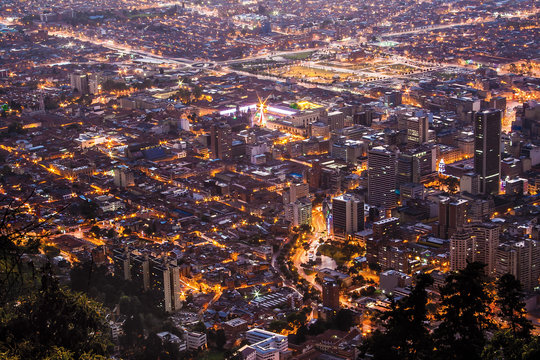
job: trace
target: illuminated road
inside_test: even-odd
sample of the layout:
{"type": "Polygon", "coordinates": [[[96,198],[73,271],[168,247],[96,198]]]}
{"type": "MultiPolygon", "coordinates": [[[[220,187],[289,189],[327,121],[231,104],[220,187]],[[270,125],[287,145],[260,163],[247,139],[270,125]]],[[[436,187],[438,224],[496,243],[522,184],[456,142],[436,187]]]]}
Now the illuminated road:
{"type": "MultiPolygon", "coordinates": [[[[493,16],[486,16],[482,18],[470,19],[466,21],[458,23],[449,24],[433,25],[419,28],[415,29],[407,30],[400,32],[392,32],[384,33],[377,36],[384,37],[389,37],[402,35],[409,34],[421,33],[436,30],[449,28],[462,26],[467,25],[482,24],[488,22],[494,21],[497,19],[493,16]]],[[[509,18],[516,17],[524,18],[532,15],[536,15],[540,10],[540,9],[535,9],[528,11],[518,11],[512,14],[504,15],[509,18]]]]}
{"type": "MultiPolygon", "coordinates": [[[[393,32],[385,33],[378,36],[382,37],[389,37],[402,35],[409,34],[413,34],[426,32],[443,29],[473,24],[477,23],[481,23],[477,20],[467,20],[469,21],[457,23],[441,25],[437,25],[422,27],[415,29],[408,30],[400,32],[393,32]]],[[[488,21],[486,20],[482,22],[488,21]]]]}
{"type": "Polygon", "coordinates": [[[90,38],[84,35],[73,32],[61,31],[49,31],[49,35],[58,37],[74,39],[105,47],[109,49],[129,54],[137,55],[160,61],[167,63],[179,65],[189,65],[195,62],[189,59],[163,56],[142,50],[132,48],[128,45],[119,44],[112,40],[105,40],[94,38],[90,38]]]}

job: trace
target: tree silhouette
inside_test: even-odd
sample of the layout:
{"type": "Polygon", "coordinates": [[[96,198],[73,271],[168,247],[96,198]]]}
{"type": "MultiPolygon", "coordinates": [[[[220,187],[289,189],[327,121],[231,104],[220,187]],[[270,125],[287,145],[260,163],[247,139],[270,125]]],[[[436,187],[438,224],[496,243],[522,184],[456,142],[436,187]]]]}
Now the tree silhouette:
{"type": "Polygon", "coordinates": [[[18,220],[21,214],[25,211],[23,207],[26,202],[32,195],[31,193],[28,198],[17,204],[12,200],[5,206],[2,214],[0,214],[0,306],[22,294],[28,290],[27,286],[33,287],[33,283],[28,284],[29,280],[22,261],[23,254],[36,253],[40,245],[40,238],[33,235],[37,229],[41,226],[42,222],[36,221],[18,225],[18,220]]]}
{"type": "Polygon", "coordinates": [[[60,287],[50,270],[42,276],[41,287],[37,292],[15,303],[10,304],[3,309],[5,313],[0,324],[0,349],[5,349],[25,359],[43,358],[57,347],[70,351],[78,358],[85,353],[91,353],[104,356],[109,350],[110,345],[108,328],[104,320],[102,308],[99,304],[88,299],[85,295],[73,293],[60,287]]]}
{"type": "Polygon", "coordinates": [[[398,302],[392,302],[391,306],[391,310],[383,314],[381,318],[385,327],[385,331],[375,331],[365,344],[362,350],[373,355],[374,360],[383,359],[431,359],[433,355],[433,341],[429,332],[425,324],[427,320],[427,308],[428,296],[426,288],[433,283],[433,279],[428,274],[422,274],[417,277],[415,285],[410,295],[398,302]]]}
{"type": "Polygon", "coordinates": [[[109,340],[109,329],[105,322],[100,305],[88,299],[84,295],[71,292],[60,287],[57,280],[53,276],[50,262],[43,269],[35,268],[31,263],[26,267],[22,260],[24,255],[37,252],[40,246],[41,237],[32,236],[47,219],[23,222],[20,215],[24,210],[24,204],[30,199],[31,195],[17,206],[13,201],[5,205],[0,225],[0,359],[78,359],[82,360],[105,359],[101,355],[106,355],[111,344],[109,340]],[[42,274],[40,282],[38,274],[42,274]]]}
{"type": "Polygon", "coordinates": [[[536,337],[531,339],[532,324],[525,316],[526,312],[523,300],[524,296],[520,282],[511,274],[506,274],[497,280],[496,285],[497,290],[495,303],[498,309],[498,315],[503,323],[500,330],[495,333],[486,346],[482,354],[483,359],[498,359],[515,360],[526,358],[528,353],[535,353],[540,356],[539,344],[536,337]]]}
{"type": "Polygon", "coordinates": [[[523,338],[528,338],[533,325],[525,316],[526,314],[525,305],[523,301],[524,297],[521,284],[512,274],[505,274],[496,282],[497,290],[496,301],[502,320],[506,322],[510,328],[513,336],[523,338]]]}
{"type": "Polygon", "coordinates": [[[466,268],[448,276],[441,290],[441,310],[438,318],[441,322],[434,333],[436,348],[436,358],[445,359],[480,359],[484,347],[486,343],[486,336],[485,331],[490,327],[491,323],[488,317],[490,298],[485,288],[485,282],[483,272],[484,264],[475,262],[467,264],[466,268]]]}

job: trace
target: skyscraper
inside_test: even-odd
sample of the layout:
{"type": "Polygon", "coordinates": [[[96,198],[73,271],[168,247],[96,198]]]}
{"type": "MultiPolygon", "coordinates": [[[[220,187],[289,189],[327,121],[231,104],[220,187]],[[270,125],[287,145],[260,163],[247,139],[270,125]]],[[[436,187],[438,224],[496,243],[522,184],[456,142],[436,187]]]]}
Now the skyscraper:
{"type": "Polygon", "coordinates": [[[397,162],[397,181],[397,186],[408,183],[420,183],[431,175],[436,171],[436,147],[427,145],[407,150],[399,154],[397,162]]]}
{"type": "Polygon", "coordinates": [[[333,230],[334,236],[341,237],[341,236],[346,237],[364,229],[364,202],[354,195],[350,194],[345,194],[332,198],[332,208],[333,230]]]}
{"type": "Polygon", "coordinates": [[[450,270],[455,271],[464,269],[467,265],[467,260],[472,260],[473,248],[473,238],[470,229],[460,229],[454,233],[450,239],[450,270]]]}
{"type": "Polygon", "coordinates": [[[480,112],[475,115],[474,132],[475,141],[474,142],[474,165],[475,171],[480,177],[480,193],[485,194],[491,194],[495,195],[499,193],[501,165],[501,153],[500,149],[501,133],[502,111],[493,109],[480,112]]]}
{"type": "Polygon", "coordinates": [[[396,203],[396,157],[395,153],[381,146],[375,147],[368,152],[368,203],[373,206],[382,207],[386,209],[394,208],[396,203]]]}
{"type": "Polygon", "coordinates": [[[323,306],[327,307],[334,310],[338,310],[340,308],[339,297],[339,285],[334,281],[327,281],[322,285],[323,291],[323,306]]]}
{"type": "Polygon", "coordinates": [[[212,158],[217,159],[226,160],[230,160],[232,156],[232,135],[231,128],[228,124],[224,123],[216,123],[211,125],[210,142],[212,158]]]}
{"type": "Polygon", "coordinates": [[[415,144],[420,144],[427,143],[428,141],[429,121],[427,116],[421,116],[419,117],[409,117],[407,120],[407,143],[414,145],[415,144]]]}
{"type": "Polygon", "coordinates": [[[499,225],[492,223],[473,223],[469,225],[474,237],[473,248],[473,256],[472,260],[480,262],[486,265],[485,269],[485,273],[490,276],[495,276],[496,272],[496,254],[499,243],[499,235],[500,229],[499,225]]]}
{"type": "Polygon", "coordinates": [[[524,290],[531,291],[539,285],[540,269],[540,242],[530,239],[524,239],[514,243],[504,243],[499,246],[496,253],[496,272],[497,276],[501,276],[507,273],[514,275],[516,279],[520,281],[524,290]]]}
{"type": "Polygon", "coordinates": [[[283,190],[283,200],[285,204],[289,203],[293,203],[298,200],[309,195],[309,184],[302,182],[293,182],[288,189],[283,190]]]}
{"type": "Polygon", "coordinates": [[[310,198],[304,197],[299,199],[294,202],[286,204],[285,209],[286,219],[289,220],[292,226],[311,225],[312,221],[312,204],[310,198]]]}
{"type": "Polygon", "coordinates": [[[439,204],[439,217],[438,222],[436,225],[436,233],[439,238],[446,239],[450,238],[456,231],[464,226],[468,218],[468,201],[463,199],[442,198],[439,204]]]}
{"type": "Polygon", "coordinates": [[[77,91],[78,93],[82,95],[90,93],[89,92],[89,87],[88,76],[85,74],[77,73],[74,73],[70,74],[70,82],[71,88],[73,91],[77,91]]]}
{"type": "Polygon", "coordinates": [[[116,186],[124,188],[129,187],[134,185],[134,175],[127,166],[124,165],[120,165],[114,169],[114,183],[116,186]]]}

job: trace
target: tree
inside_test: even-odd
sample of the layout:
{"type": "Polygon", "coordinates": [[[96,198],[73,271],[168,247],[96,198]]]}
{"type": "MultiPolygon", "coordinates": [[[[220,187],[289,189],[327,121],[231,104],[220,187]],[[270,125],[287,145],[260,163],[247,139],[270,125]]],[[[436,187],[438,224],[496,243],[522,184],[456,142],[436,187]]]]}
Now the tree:
{"type": "Polygon", "coordinates": [[[500,317],[509,327],[513,336],[521,338],[528,338],[533,325],[525,316],[526,314],[525,305],[523,301],[524,297],[521,284],[512,274],[505,274],[496,283],[497,288],[496,303],[499,309],[500,317]]]}
{"type": "Polygon", "coordinates": [[[126,84],[122,81],[116,81],[111,79],[107,79],[102,85],[102,90],[105,91],[120,91],[127,90],[128,88],[126,84]]]}
{"type": "Polygon", "coordinates": [[[23,254],[34,253],[38,251],[40,244],[40,238],[30,235],[34,232],[42,225],[38,222],[34,222],[21,225],[13,225],[18,223],[18,215],[24,211],[22,206],[31,196],[31,195],[19,204],[11,201],[4,209],[0,219],[0,306],[5,304],[30,290],[34,287],[33,281],[34,276],[29,278],[29,272],[25,270],[22,261],[23,254]]]}
{"type": "Polygon", "coordinates": [[[441,310],[437,317],[441,322],[434,333],[436,348],[436,358],[447,359],[480,359],[486,340],[485,331],[491,327],[489,308],[490,298],[486,290],[483,272],[484,264],[475,262],[467,264],[466,268],[448,276],[441,290],[441,310]]]}
{"type": "Polygon", "coordinates": [[[488,344],[486,345],[482,354],[483,359],[495,359],[516,360],[526,358],[525,354],[531,349],[539,353],[539,348],[533,349],[538,340],[531,337],[532,323],[525,316],[526,312],[523,300],[524,296],[520,282],[511,274],[504,274],[496,283],[496,297],[495,302],[497,306],[500,319],[503,323],[503,327],[493,335],[488,344]]]}
{"type": "Polygon", "coordinates": [[[43,248],[43,249],[45,253],[48,257],[54,257],[60,255],[60,249],[57,248],[57,247],[49,245],[48,245],[43,248]]]}
{"type": "Polygon", "coordinates": [[[91,353],[99,355],[107,355],[111,344],[108,335],[108,329],[103,316],[103,311],[98,303],[88,299],[85,295],[74,293],[68,290],[60,288],[59,284],[49,271],[43,275],[41,289],[27,298],[19,300],[19,304],[11,304],[5,309],[5,314],[0,323],[0,350],[8,349],[13,354],[25,359],[42,358],[55,351],[55,347],[66,349],[58,351],[61,357],[55,357],[61,359],[70,351],[77,358],[86,353],[91,353]]]}
{"type": "Polygon", "coordinates": [[[529,343],[525,345],[523,354],[522,355],[522,360],[532,360],[540,358],[540,338],[539,336],[535,336],[529,343]]]}
{"type": "Polygon", "coordinates": [[[15,122],[8,125],[7,132],[9,134],[22,134],[26,131],[23,128],[21,123],[15,122]]]}
{"type": "Polygon", "coordinates": [[[422,274],[417,277],[415,285],[410,295],[398,302],[392,302],[391,306],[391,310],[383,314],[381,318],[385,331],[375,331],[373,335],[366,341],[363,351],[372,354],[374,359],[430,359],[433,355],[433,341],[428,329],[426,328],[428,295],[425,289],[433,283],[433,279],[428,274],[422,274]]]}
{"type": "Polygon", "coordinates": [[[59,107],[59,103],[57,99],[49,96],[45,96],[47,97],[44,97],[44,104],[45,110],[53,110],[58,108],[59,107]]]}
{"type": "Polygon", "coordinates": [[[295,340],[296,344],[301,344],[305,342],[306,340],[307,330],[308,332],[306,325],[303,325],[299,327],[296,333],[296,337],[295,340]]]}
{"type": "Polygon", "coordinates": [[[500,359],[509,360],[520,360],[523,358],[524,348],[528,342],[524,339],[515,337],[509,329],[497,331],[482,351],[482,359],[487,360],[496,360],[500,359]]]}

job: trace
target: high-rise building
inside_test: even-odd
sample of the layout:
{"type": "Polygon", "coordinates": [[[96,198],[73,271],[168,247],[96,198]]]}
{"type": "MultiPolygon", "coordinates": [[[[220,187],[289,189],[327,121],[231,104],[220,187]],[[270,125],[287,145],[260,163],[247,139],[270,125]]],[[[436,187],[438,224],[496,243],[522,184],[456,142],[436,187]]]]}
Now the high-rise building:
{"type": "Polygon", "coordinates": [[[501,132],[502,112],[499,110],[487,110],[475,114],[474,133],[475,140],[474,147],[474,164],[475,172],[479,174],[480,178],[480,193],[485,194],[491,194],[495,195],[499,193],[501,165],[501,132]]]}
{"type": "Polygon", "coordinates": [[[400,185],[400,199],[403,204],[408,200],[411,199],[423,199],[424,197],[424,187],[422,184],[412,183],[406,183],[400,185]]]}
{"type": "Polygon", "coordinates": [[[364,202],[355,195],[351,194],[345,194],[332,198],[332,220],[334,236],[341,237],[346,237],[364,229],[364,202]]]}
{"type": "Polygon", "coordinates": [[[485,274],[489,276],[496,276],[497,251],[499,244],[499,236],[500,228],[497,224],[485,222],[474,222],[466,224],[453,233],[450,239],[450,264],[452,270],[459,270],[466,267],[467,261],[472,262],[479,262],[486,265],[484,269],[485,274]]]}
{"type": "Polygon", "coordinates": [[[390,241],[381,241],[378,247],[377,262],[381,269],[385,270],[392,269],[406,273],[409,273],[411,270],[409,259],[411,252],[402,244],[404,243],[400,240],[395,239],[390,241]]]}
{"type": "Polygon", "coordinates": [[[210,143],[212,158],[217,159],[226,160],[230,160],[232,156],[232,135],[231,128],[228,124],[224,123],[216,123],[211,125],[210,143]]]}
{"type": "Polygon", "coordinates": [[[439,205],[439,217],[438,222],[435,227],[435,232],[438,237],[444,239],[448,239],[459,229],[465,225],[468,219],[468,201],[464,199],[455,199],[446,197],[440,200],[439,205]]]}
{"type": "Polygon", "coordinates": [[[322,164],[320,160],[318,159],[314,159],[316,160],[312,161],[312,166],[309,173],[309,183],[310,187],[316,189],[320,188],[321,184],[322,172],[322,164]]]}
{"type": "Polygon", "coordinates": [[[137,255],[127,249],[113,249],[113,255],[115,276],[120,276],[125,280],[133,281],[134,284],[144,290],[154,289],[163,293],[163,300],[161,303],[165,311],[170,312],[178,310],[182,307],[182,302],[181,298],[182,288],[180,282],[180,270],[176,260],[168,258],[157,258],[146,255],[137,255]]]}
{"type": "Polygon", "coordinates": [[[355,164],[358,162],[358,158],[365,154],[364,149],[365,145],[362,141],[354,140],[347,140],[342,137],[334,142],[331,147],[331,157],[342,160],[346,162],[355,164]]]}
{"type": "Polygon", "coordinates": [[[450,268],[452,271],[463,270],[467,265],[467,261],[472,258],[473,250],[473,237],[469,229],[461,228],[455,232],[454,232],[450,239],[450,268]]]}
{"type": "Polygon", "coordinates": [[[89,92],[89,87],[88,76],[85,74],[77,73],[74,73],[70,74],[70,82],[71,88],[73,91],[77,91],[78,93],[82,95],[90,93],[89,92]]]}
{"type": "Polygon", "coordinates": [[[480,262],[486,265],[485,269],[485,273],[490,276],[495,276],[496,272],[496,254],[499,244],[499,237],[500,229],[499,225],[492,223],[471,223],[469,226],[473,237],[473,256],[472,260],[480,262]]]}
{"type": "Polygon", "coordinates": [[[310,198],[304,197],[299,199],[292,203],[285,205],[286,220],[290,221],[292,226],[311,225],[312,217],[312,204],[310,198]]]}
{"type": "Polygon", "coordinates": [[[391,209],[395,207],[396,203],[396,154],[383,147],[373,147],[368,153],[368,203],[373,206],[382,207],[386,209],[391,209]]]}
{"type": "Polygon", "coordinates": [[[530,239],[524,239],[520,241],[512,243],[504,243],[499,246],[496,253],[496,273],[499,277],[508,273],[512,274],[515,278],[521,282],[524,290],[531,291],[539,285],[540,269],[540,242],[530,239]]]}
{"type": "Polygon", "coordinates": [[[436,147],[432,146],[422,146],[415,149],[408,150],[399,154],[397,164],[397,185],[400,185],[408,183],[420,183],[436,172],[436,147]]]}
{"type": "Polygon", "coordinates": [[[89,93],[95,95],[100,93],[101,91],[102,81],[103,81],[101,76],[99,73],[95,73],[88,76],[88,83],[89,93]]]}
{"type": "Polygon", "coordinates": [[[207,346],[207,337],[205,333],[203,331],[202,333],[190,331],[186,331],[184,335],[185,337],[186,342],[186,346],[188,350],[196,350],[205,349],[207,346]]]}
{"type": "Polygon", "coordinates": [[[402,104],[402,93],[399,91],[392,91],[390,92],[386,92],[384,96],[384,103],[388,106],[394,107],[402,104]]]}
{"type": "Polygon", "coordinates": [[[373,117],[373,110],[366,108],[366,109],[357,113],[353,115],[353,124],[363,125],[366,126],[370,127],[372,125],[373,117]]]}
{"type": "Polygon", "coordinates": [[[124,188],[129,187],[134,185],[134,176],[133,174],[127,166],[123,165],[120,165],[114,169],[114,184],[119,187],[124,188]]]}
{"type": "Polygon", "coordinates": [[[420,144],[427,143],[429,139],[428,135],[429,127],[429,121],[427,116],[422,116],[418,117],[411,117],[407,118],[407,143],[412,144],[420,144]]]}
{"type": "Polygon", "coordinates": [[[373,223],[373,238],[376,240],[388,240],[396,237],[399,226],[399,218],[392,217],[388,218],[382,219],[373,223]]]}
{"type": "Polygon", "coordinates": [[[302,182],[293,182],[288,188],[283,191],[283,200],[285,204],[289,203],[293,203],[302,198],[309,196],[309,184],[302,182]]]}
{"type": "Polygon", "coordinates": [[[163,297],[164,299],[162,304],[165,311],[170,312],[174,310],[178,310],[182,307],[180,277],[180,270],[175,260],[153,258],[150,262],[150,284],[152,288],[163,291],[163,297]]]}
{"type": "Polygon", "coordinates": [[[334,310],[338,310],[340,308],[339,295],[339,284],[334,281],[327,281],[323,283],[322,289],[323,301],[323,306],[327,307],[334,310]]]}
{"type": "Polygon", "coordinates": [[[473,195],[477,195],[479,193],[480,183],[479,179],[480,181],[479,175],[473,172],[469,172],[461,176],[460,181],[460,190],[463,194],[463,192],[467,192],[473,195]]]}

